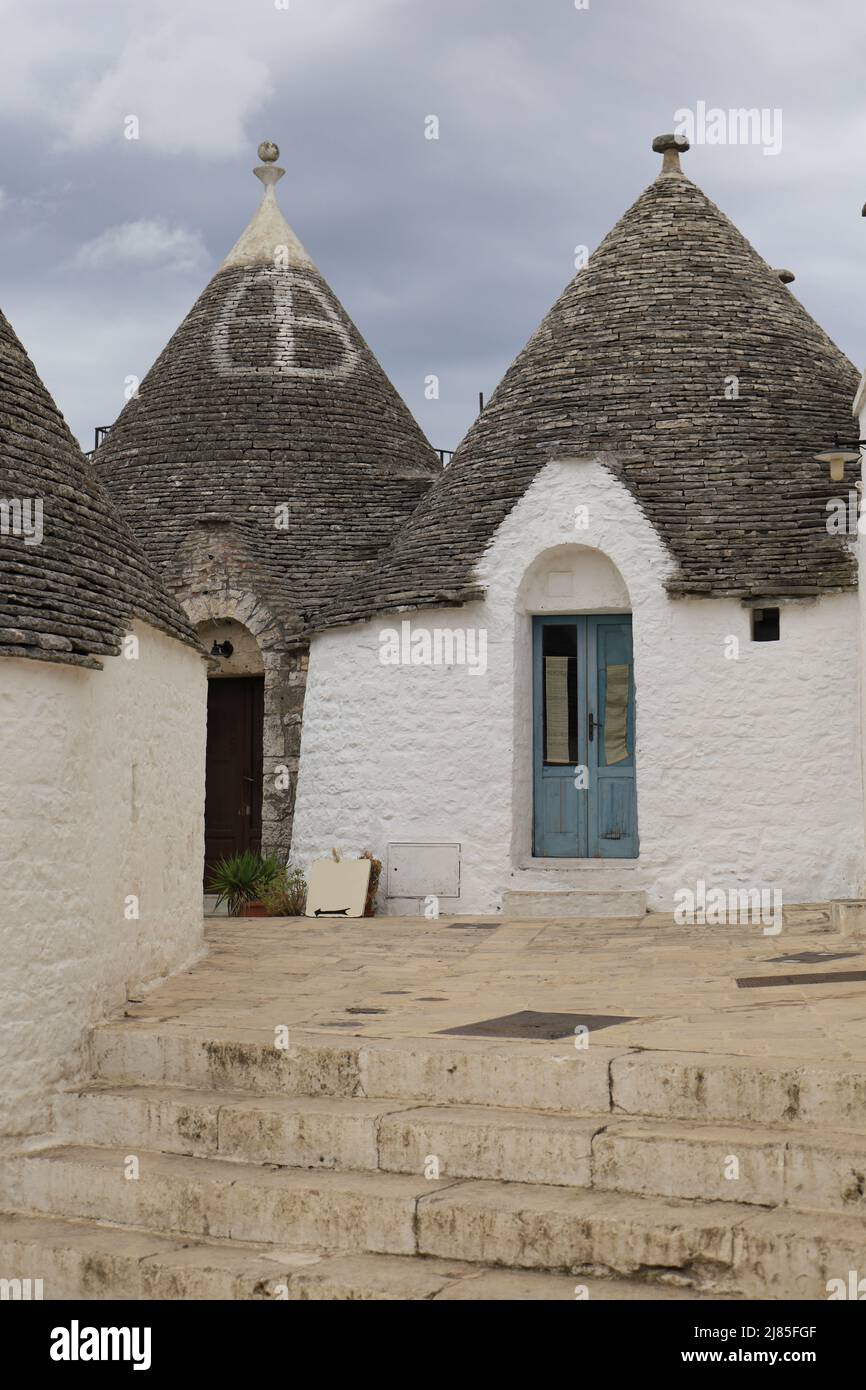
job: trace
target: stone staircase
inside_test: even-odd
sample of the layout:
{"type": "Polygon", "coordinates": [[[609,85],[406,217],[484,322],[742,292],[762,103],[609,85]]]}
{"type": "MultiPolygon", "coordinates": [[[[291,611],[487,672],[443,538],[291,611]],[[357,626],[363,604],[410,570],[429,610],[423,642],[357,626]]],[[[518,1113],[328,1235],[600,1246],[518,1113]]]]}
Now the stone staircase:
{"type": "Polygon", "coordinates": [[[373,1039],[292,1030],[289,1049],[195,1034],[131,1020],[103,1025],[92,1033],[92,1082],[57,1097],[54,1133],[0,1159],[0,1276],[44,1280],[45,1297],[370,1299],[827,1298],[827,1281],[866,1267],[866,1065],[608,1048],[434,1037],[373,1039]]]}

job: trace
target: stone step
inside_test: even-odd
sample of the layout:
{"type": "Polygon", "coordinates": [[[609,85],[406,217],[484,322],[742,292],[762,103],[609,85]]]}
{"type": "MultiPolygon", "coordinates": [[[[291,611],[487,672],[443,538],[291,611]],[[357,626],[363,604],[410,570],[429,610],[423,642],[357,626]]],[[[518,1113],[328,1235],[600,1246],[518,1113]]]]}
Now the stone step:
{"type": "Polygon", "coordinates": [[[445,1037],[377,1039],[339,1036],[308,1030],[290,1030],[288,1050],[266,1041],[208,1037],[131,1021],[98,1026],[91,1035],[92,1072],[100,1080],[270,1094],[378,1098],[436,1105],[488,1106],[563,1112],[591,1117],[609,1112],[641,1116],[860,1132],[866,1131],[866,1063],[646,1050],[606,1046],[590,1035],[590,1046],[580,1051],[569,1038],[556,1042],[524,1042],[445,1037]]]}
{"type": "Polygon", "coordinates": [[[829,1061],[665,1051],[633,1051],[610,1060],[610,1083],[613,1110],[631,1115],[715,1122],[730,1122],[860,1133],[866,1132],[866,1064],[854,1061],[829,1061]]]}
{"type": "Polygon", "coordinates": [[[592,1139],[591,1184],[595,1189],[706,1201],[721,1201],[769,1207],[785,1207],[798,1211],[849,1213],[866,1219],[866,1135],[786,1129],[736,1124],[725,1125],[652,1119],[627,1120],[614,1116],[592,1139]]]}
{"type": "Polygon", "coordinates": [[[91,1035],[91,1071],[99,1080],[273,1094],[397,1099],[433,1104],[490,1105],[594,1115],[609,1109],[609,1069],[612,1059],[627,1051],[594,1045],[578,1054],[571,1039],[547,1044],[434,1036],[427,1038],[350,1038],[306,1030],[290,1030],[288,1049],[275,1048],[273,1042],[214,1038],[129,1022],[98,1026],[91,1035]]]}
{"type": "Polygon", "coordinates": [[[182,1240],[88,1222],[11,1215],[0,1217],[0,1268],[6,1278],[32,1282],[20,1293],[49,1300],[107,1300],[468,1301],[683,1300],[701,1297],[688,1289],[667,1288],[651,1282],[590,1278],[577,1282],[573,1276],[500,1269],[421,1256],[346,1254],[299,1250],[283,1251],[272,1245],[224,1241],[182,1240]]]}
{"type": "Polygon", "coordinates": [[[570,918],[576,922],[603,919],[642,921],[646,914],[646,892],[638,889],[598,887],[553,889],[543,888],[520,888],[503,891],[502,914],[504,918],[516,921],[570,918]]]}
{"type": "Polygon", "coordinates": [[[129,1177],[131,1155],[123,1149],[59,1148],[0,1158],[0,1210],[103,1222],[167,1235],[318,1248],[335,1252],[424,1256],[518,1269],[655,1281],[707,1293],[759,1298],[824,1298],[829,1279],[844,1280],[862,1263],[866,1226],[858,1216],[773,1211],[722,1201],[703,1203],[542,1185],[447,1179],[433,1181],[389,1173],[327,1172],[263,1168],[223,1160],[138,1152],[138,1177],[129,1177]]]}
{"type": "Polygon", "coordinates": [[[145,1150],[332,1171],[343,1169],[399,1172],[424,1176],[431,1155],[450,1176],[588,1186],[591,1137],[606,1121],[565,1115],[486,1107],[414,1107],[406,1102],[318,1097],[275,1097],[189,1091],[180,1088],[114,1087],[103,1083],[65,1094],[55,1105],[56,1134],[65,1142],[81,1145],[145,1150]]]}
{"type": "Polygon", "coordinates": [[[439,1162],[441,1175],[562,1185],[590,1185],[590,1142],[609,1117],[592,1118],[487,1107],[414,1107],[397,1101],[298,1097],[271,1097],[151,1087],[113,1087],[103,1083],[65,1094],[55,1105],[56,1136],[65,1143],[220,1158],[235,1161],[324,1170],[388,1171],[425,1176],[432,1157],[439,1162]]]}
{"type": "Polygon", "coordinates": [[[611,1114],[585,1117],[488,1107],[419,1107],[381,1100],[258,1096],[101,1084],[61,1096],[55,1105],[56,1136],[65,1143],[196,1156],[308,1169],[400,1172],[424,1177],[435,1159],[441,1177],[586,1187],[648,1195],[866,1214],[866,1136],[832,1132],[629,1118],[611,1114]]]}

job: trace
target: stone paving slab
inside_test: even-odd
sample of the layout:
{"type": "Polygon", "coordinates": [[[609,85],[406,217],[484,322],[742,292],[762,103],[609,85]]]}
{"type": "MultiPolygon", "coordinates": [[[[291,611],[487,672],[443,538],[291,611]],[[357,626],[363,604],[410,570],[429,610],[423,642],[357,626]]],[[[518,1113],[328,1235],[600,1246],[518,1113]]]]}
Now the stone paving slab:
{"type": "MultiPolygon", "coordinates": [[[[866,968],[866,944],[831,933],[826,910],[799,909],[777,937],[764,936],[760,927],[676,927],[670,919],[649,917],[640,925],[611,922],[503,922],[494,930],[474,931],[471,918],[428,921],[388,917],[335,923],[292,919],[212,919],[207,923],[208,955],[187,971],[154,989],[142,1003],[127,1005],[126,1016],[140,1027],[266,1043],[280,1026],[355,1038],[434,1037],[443,1030],[518,1011],[632,1015],[631,1021],[604,1028],[604,1046],[800,1059],[851,1060],[862,1057],[866,1009],[866,982],[807,984],[748,990],[737,988],[737,976],[833,973],[839,963],[797,965],[780,959],[797,951],[852,951],[845,968],[866,968]]],[[[569,1043],[528,1044],[562,1051],[569,1043]]]]}

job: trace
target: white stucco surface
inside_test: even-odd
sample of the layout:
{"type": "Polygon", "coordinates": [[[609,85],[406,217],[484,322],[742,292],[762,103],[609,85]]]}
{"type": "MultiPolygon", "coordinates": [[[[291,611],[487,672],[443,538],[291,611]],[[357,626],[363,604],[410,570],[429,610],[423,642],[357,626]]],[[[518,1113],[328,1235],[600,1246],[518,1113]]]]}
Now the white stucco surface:
{"type": "MultiPolygon", "coordinates": [[[[857,557],[859,576],[858,598],[859,602],[860,711],[860,758],[864,789],[864,818],[866,818],[866,505],[863,500],[866,487],[866,460],[861,450],[861,464],[860,473],[861,489],[854,508],[857,518],[857,536],[850,538],[857,557]]],[[[852,411],[859,426],[859,438],[866,438],[866,372],[861,377],[852,411]]]]}
{"type": "Polygon", "coordinates": [[[47,1099],[58,1082],[74,1077],[80,1068],[82,1040],[88,1025],[122,1004],[128,994],[188,963],[201,951],[206,665],[197,652],[143,624],[137,624],[138,659],[106,658],[101,672],[18,658],[0,658],[0,728],[4,753],[0,763],[0,1000],[0,1136],[32,1132],[43,1124],[47,1099]],[[138,900],[138,918],[132,916],[132,897],[138,900]]]}
{"type": "MultiPolygon", "coordinates": [[[[442,911],[495,913],[506,888],[645,887],[651,908],[671,911],[675,892],[702,879],[709,885],[780,888],[789,903],[860,894],[864,885],[864,833],[859,734],[858,599],[853,593],[783,605],[779,643],[752,643],[749,611],[734,600],[669,600],[662,586],[674,563],[630,494],[598,460],[550,462],[503,524],[479,565],[489,592],[484,600],[457,610],[423,610],[324,633],[314,639],[310,659],[293,853],[303,863],[337,845],[349,852],[372,848],[380,858],[391,841],[460,841],[461,898],[442,902],[442,911]],[[568,861],[552,868],[531,862],[531,613],[632,611],[637,712],[637,787],[640,858],[636,861],[568,861]],[[380,633],[408,618],[415,628],[485,628],[488,642],[486,675],[471,674],[466,668],[380,664],[380,633]],[[575,530],[576,507],[589,507],[589,527],[575,530]]],[[[421,904],[392,899],[390,911],[418,911],[421,904]]]]}

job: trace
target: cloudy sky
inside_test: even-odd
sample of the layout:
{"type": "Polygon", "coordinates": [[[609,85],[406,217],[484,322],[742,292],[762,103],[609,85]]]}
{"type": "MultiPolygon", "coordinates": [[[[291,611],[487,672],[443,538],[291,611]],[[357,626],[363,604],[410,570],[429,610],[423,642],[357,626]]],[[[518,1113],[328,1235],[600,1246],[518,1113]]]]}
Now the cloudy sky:
{"type": "Polygon", "coordinates": [[[261,192],[251,173],[259,140],[276,140],[287,173],[278,190],[284,212],[437,447],[454,447],[475,413],[479,390],[486,396],[574,271],[574,247],[594,247],[658,170],[651,137],[673,129],[678,110],[758,108],[781,113],[781,151],[767,154],[760,143],[695,144],[683,167],[742,229],[768,262],[796,272],[794,292],[861,369],[866,363],[866,163],[866,7],[861,0],[510,0],[18,0],[0,0],[0,301],[84,447],[122,408],[125,377],[143,376],[247,222],[261,192]],[[440,400],[425,401],[424,380],[432,372],[441,378],[440,400]],[[139,139],[126,139],[127,117],[138,117],[139,139]],[[438,118],[438,140],[424,138],[429,116],[438,118]]]}

